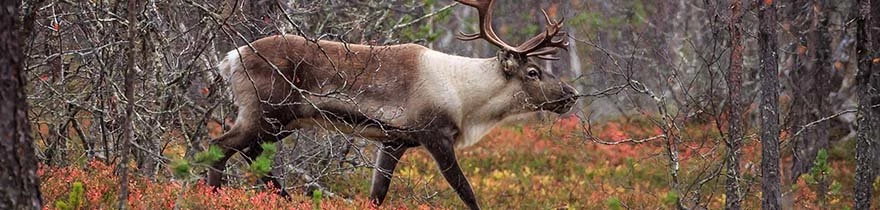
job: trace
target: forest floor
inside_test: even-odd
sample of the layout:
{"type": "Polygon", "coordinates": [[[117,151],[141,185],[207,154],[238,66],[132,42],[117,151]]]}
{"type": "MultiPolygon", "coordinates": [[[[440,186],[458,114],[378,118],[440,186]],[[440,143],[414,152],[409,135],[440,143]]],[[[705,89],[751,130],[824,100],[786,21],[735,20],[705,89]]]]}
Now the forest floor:
{"type": "MultiPolygon", "coordinates": [[[[489,209],[672,209],[683,195],[671,190],[672,182],[665,140],[661,138],[637,144],[602,145],[585,137],[592,136],[607,141],[646,138],[659,135],[661,131],[647,120],[614,120],[587,127],[574,117],[551,123],[507,126],[496,129],[477,145],[459,151],[460,162],[483,207],[489,209]]],[[[303,209],[361,209],[368,206],[371,169],[363,168],[351,174],[326,183],[334,196],[294,196],[290,202],[261,187],[254,185],[230,186],[215,194],[196,177],[186,181],[160,177],[153,181],[142,178],[132,178],[129,205],[132,209],[303,209]]],[[[44,166],[38,171],[46,209],[66,209],[71,206],[81,209],[114,209],[117,204],[118,178],[113,173],[113,167],[94,160],[61,168],[44,166]]],[[[700,125],[688,125],[682,130],[677,155],[680,162],[679,177],[681,189],[700,190],[700,202],[710,209],[720,209],[724,202],[724,175],[717,175],[713,180],[704,178],[719,173],[724,150],[714,122],[700,125]]],[[[458,197],[438,172],[430,156],[420,148],[406,154],[398,168],[383,209],[464,209],[458,197]]],[[[828,154],[828,170],[806,175],[790,186],[782,186],[788,201],[785,205],[800,209],[845,209],[852,204],[853,174],[852,143],[838,142],[828,154]],[[818,199],[816,179],[828,179],[829,187],[824,199],[818,199]]],[[[747,187],[745,209],[759,209],[760,202],[760,156],[760,144],[752,134],[744,151],[745,183],[747,187]]],[[[686,205],[693,205],[693,200],[685,200],[686,205]]],[[[785,159],[783,167],[791,160],[785,159]]],[[[684,198],[694,198],[693,193],[684,198]]]]}

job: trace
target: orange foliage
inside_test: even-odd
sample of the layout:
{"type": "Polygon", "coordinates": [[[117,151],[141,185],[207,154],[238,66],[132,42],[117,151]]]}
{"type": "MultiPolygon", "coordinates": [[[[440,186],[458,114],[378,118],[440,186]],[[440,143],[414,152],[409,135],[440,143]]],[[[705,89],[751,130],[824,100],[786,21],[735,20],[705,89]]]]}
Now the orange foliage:
{"type": "MultiPolygon", "coordinates": [[[[201,181],[192,186],[182,185],[180,181],[166,180],[159,183],[139,177],[131,177],[129,184],[129,199],[127,204],[130,209],[172,209],[176,207],[183,209],[253,209],[258,210],[281,209],[312,209],[313,201],[302,198],[289,201],[268,190],[249,190],[228,188],[215,192],[201,181]]],[[[44,198],[47,202],[43,209],[55,209],[55,204],[59,199],[66,198],[72,183],[81,182],[85,188],[83,209],[114,209],[118,198],[118,183],[119,179],[113,172],[113,167],[99,161],[87,163],[87,167],[77,167],[73,166],[60,168],[40,166],[38,173],[42,180],[41,188],[44,198]]],[[[321,209],[347,209],[365,207],[369,207],[369,200],[363,199],[351,204],[324,198],[329,201],[321,202],[321,209]]]]}
{"type": "MultiPolygon", "coordinates": [[[[537,123],[503,127],[493,130],[478,145],[461,150],[460,163],[484,207],[491,209],[515,208],[526,209],[564,208],[579,209],[607,209],[609,200],[616,200],[633,209],[674,209],[668,198],[676,196],[669,186],[670,180],[666,150],[667,139],[659,138],[642,144],[624,143],[616,145],[605,145],[591,141],[588,136],[606,141],[619,141],[629,139],[642,139],[664,134],[657,126],[647,120],[620,120],[589,126],[576,117],[559,118],[551,124],[537,123]]],[[[130,182],[129,208],[137,209],[312,209],[314,204],[309,197],[295,196],[289,201],[279,197],[269,190],[264,190],[229,186],[218,192],[214,192],[202,182],[186,182],[160,177],[155,180],[133,177],[130,182]]],[[[417,209],[462,208],[460,200],[438,172],[432,157],[422,149],[415,149],[405,155],[395,174],[395,180],[384,209],[417,209]]],[[[85,187],[85,209],[116,209],[119,179],[112,173],[114,167],[100,162],[91,162],[83,166],[72,166],[61,168],[41,166],[38,172],[47,209],[53,209],[55,202],[66,197],[73,182],[82,182],[85,187]]],[[[694,183],[702,168],[721,163],[724,147],[717,127],[726,129],[726,125],[717,125],[713,119],[696,123],[683,125],[667,135],[677,136],[678,155],[681,165],[680,176],[682,183],[694,183]]],[[[368,169],[359,169],[344,179],[330,181],[329,188],[336,189],[336,196],[351,199],[347,201],[336,197],[322,199],[320,209],[374,209],[363,196],[373,172],[368,169]]],[[[790,193],[796,209],[817,209],[815,193],[800,179],[790,193]]],[[[705,185],[702,200],[711,209],[721,208],[723,204],[723,177],[705,185]]],[[[742,155],[745,163],[760,163],[760,145],[754,135],[743,143],[742,155]]],[[[832,163],[836,176],[851,175],[853,166],[832,163]]],[[[760,196],[747,196],[746,208],[758,208],[760,196]]],[[[213,136],[223,134],[220,123],[209,122],[208,126],[213,136]]],[[[838,178],[846,190],[852,188],[852,182],[838,178]]],[[[743,170],[748,176],[757,176],[755,170],[743,170]]],[[[781,140],[788,139],[791,133],[781,132],[781,140]]],[[[752,183],[750,191],[758,192],[759,185],[752,183]]],[[[790,163],[791,159],[787,157],[782,160],[783,165],[790,163]]]]}

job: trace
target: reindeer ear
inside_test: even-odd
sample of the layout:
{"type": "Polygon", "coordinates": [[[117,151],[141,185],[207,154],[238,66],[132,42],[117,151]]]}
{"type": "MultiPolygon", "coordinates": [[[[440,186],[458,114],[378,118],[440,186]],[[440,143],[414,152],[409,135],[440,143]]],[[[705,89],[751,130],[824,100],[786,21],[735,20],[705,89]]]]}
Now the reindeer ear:
{"type": "Polygon", "coordinates": [[[505,59],[502,63],[502,67],[505,72],[505,73],[509,73],[513,71],[517,68],[518,65],[517,62],[512,59],[505,59]]]}
{"type": "Polygon", "coordinates": [[[502,50],[498,52],[498,57],[500,61],[501,67],[504,73],[508,76],[512,75],[513,71],[518,68],[519,64],[517,60],[517,58],[514,54],[508,53],[502,50]]]}

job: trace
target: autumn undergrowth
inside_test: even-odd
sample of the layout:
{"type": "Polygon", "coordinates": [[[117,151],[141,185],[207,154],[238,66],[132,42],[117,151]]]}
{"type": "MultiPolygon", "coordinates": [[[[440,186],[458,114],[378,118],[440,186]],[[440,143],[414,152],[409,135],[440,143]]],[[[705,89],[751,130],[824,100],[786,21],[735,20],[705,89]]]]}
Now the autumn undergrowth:
{"type": "MultiPolygon", "coordinates": [[[[617,141],[633,138],[646,138],[658,135],[662,132],[646,120],[614,120],[587,127],[578,118],[566,118],[547,123],[513,125],[495,129],[478,145],[458,151],[460,162],[483,207],[490,209],[674,209],[682,194],[670,188],[671,178],[663,139],[635,144],[604,145],[597,143],[587,136],[606,141],[617,141]]],[[[317,191],[308,196],[294,192],[290,201],[280,197],[270,188],[257,184],[256,177],[268,171],[275,148],[271,145],[264,145],[264,151],[239,178],[253,185],[229,186],[215,192],[202,181],[206,163],[216,161],[217,151],[210,149],[191,160],[177,158],[153,180],[137,176],[131,179],[128,204],[131,209],[358,209],[371,208],[368,201],[371,169],[362,168],[347,176],[333,179],[327,184],[332,196],[317,191]]],[[[41,166],[39,172],[46,209],[114,209],[118,201],[118,178],[113,172],[115,167],[99,161],[91,161],[64,167],[41,166]]],[[[398,167],[383,209],[463,209],[462,203],[437,170],[432,158],[423,149],[415,149],[406,154],[398,167]]],[[[835,209],[846,208],[852,196],[848,191],[852,188],[852,162],[842,152],[824,152],[817,164],[821,166],[791,186],[786,193],[798,208],[819,208],[814,189],[817,180],[829,181],[830,190],[823,198],[821,205],[835,209]]],[[[707,170],[720,163],[723,148],[713,143],[719,136],[712,123],[686,125],[680,135],[684,137],[679,148],[681,183],[690,184],[704,177],[707,170]]],[[[701,202],[711,209],[722,208],[724,200],[723,176],[709,181],[701,188],[701,202]]],[[[745,171],[750,193],[746,196],[745,207],[756,210],[760,204],[760,184],[752,181],[760,180],[757,167],[745,171]]],[[[760,162],[759,143],[752,138],[744,150],[744,162],[754,167],[760,162]]]]}

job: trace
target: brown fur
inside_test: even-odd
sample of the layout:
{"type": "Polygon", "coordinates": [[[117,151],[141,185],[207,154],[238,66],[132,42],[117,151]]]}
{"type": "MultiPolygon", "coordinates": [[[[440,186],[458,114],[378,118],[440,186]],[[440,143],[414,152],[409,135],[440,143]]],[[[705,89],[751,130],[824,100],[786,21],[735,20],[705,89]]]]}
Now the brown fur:
{"type": "Polygon", "coordinates": [[[406,104],[411,87],[418,76],[416,65],[420,52],[427,49],[421,46],[412,44],[385,46],[369,46],[326,41],[312,42],[298,36],[289,35],[263,38],[247,46],[240,48],[242,68],[232,73],[234,96],[244,98],[256,98],[260,100],[243,100],[250,104],[238,104],[242,111],[265,112],[251,114],[249,119],[240,119],[240,123],[255,123],[243,126],[249,127],[254,126],[278,132],[279,125],[288,125],[295,119],[318,119],[314,122],[299,122],[287,128],[315,125],[330,126],[326,120],[357,124],[373,119],[378,120],[382,118],[376,109],[384,108],[398,109],[406,104]],[[271,117],[276,119],[279,124],[260,122],[262,117],[271,117]],[[309,93],[299,93],[293,86],[309,93]],[[330,112],[322,115],[321,111],[330,112]],[[245,82],[234,82],[239,79],[245,82]],[[261,107],[255,109],[249,107],[261,107]]]}

